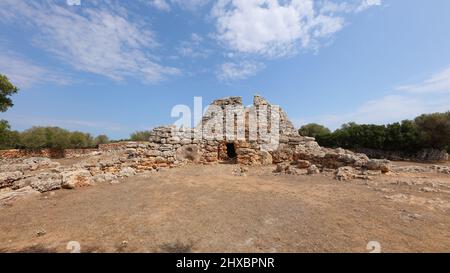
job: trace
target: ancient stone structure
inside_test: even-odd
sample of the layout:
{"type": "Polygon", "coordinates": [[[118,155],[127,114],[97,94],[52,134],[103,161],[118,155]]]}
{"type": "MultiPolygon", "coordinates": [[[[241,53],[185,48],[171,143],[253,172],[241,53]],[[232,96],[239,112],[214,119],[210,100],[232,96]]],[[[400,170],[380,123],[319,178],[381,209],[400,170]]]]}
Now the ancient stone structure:
{"type": "Polygon", "coordinates": [[[100,145],[99,149],[90,151],[76,165],[64,166],[47,158],[9,158],[0,160],[0,203],[4,200],[11,200],[29,193],[44,192],[65,188],[72,189],[106,182],[115,183],[122,178],[133,176],[139,173],[157,171],[161,168],[170,168],[188,164],[214,164],[223,161],[240,165],[234,173],[244,176],[248,171],[247,165],[266,165],[277,164],[274,173],[314,175],[323,172],[334,172],[338,180],[365,178],[369,175],[390,172],[390,161],[369,159],[366,155],[351,152],[347,150],[322,148],[313,138],[300,136],[283,110],[259,96],[255,96],[252,107],[244,107],[240,97],[233,97],[217,100],[212,103],[200,123],[194,128],[176,128],[172,126],[164,126],[153,129],[147,142],[124,142],[100,145]]]}

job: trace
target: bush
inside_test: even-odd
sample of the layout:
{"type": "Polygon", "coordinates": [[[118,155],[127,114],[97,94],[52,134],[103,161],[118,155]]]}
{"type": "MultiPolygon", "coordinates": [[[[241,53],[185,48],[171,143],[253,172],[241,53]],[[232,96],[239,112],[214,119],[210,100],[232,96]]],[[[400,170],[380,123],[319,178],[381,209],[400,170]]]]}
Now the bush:
{"type": "Polygon", "coordinates": [[[19,142],[19,133],[16,131],[12,131],[11,132],[9,123],[5,120],[0,120],[0,149],[8,149],[15,148],[15,147],[19,142]]]}
{"type": "Polygon", "coordinates": [[[327,128],[324,126],[315,123],[311,123],[301,127],[299,130],[299,134],[303,136],[312,137],[314,137],[326,135],[331,133],[331,131],[327,128]]]}
{"type": "Polygon", "coordinates": [[[445,113],[424,114],[420,116],[415,119],[415,122],[420,130],[421,134],[422,141],[425,146],[434,148],[439,149],[444,149],[450,145],[450,111],[445,113]]]}
{"type": "Polygon", "coordinates": [[[110,141],[108,137],[109,136],[104,135],[101,135],[97,136],[94,140],[94,145],[97,146],[101,144],[106,144],[110,142],[110,141]]]}
{"type": "MultiPolygon", "coordinates": [[[[17,148],[32,149],[41,149],[45,148],[58,149],[64,149],[91,148],[109,141],[107,136],[103,135],[99,136],[95,139],[89,134],[76,131],[72,132],[58,127],[33,127],[21,133],[9,131],[9,142],[1,140],[5,138],[0,137],[0,148],[3,149],[17,148]]],[[[7,135],[4,133],[0,133],[0,135],[7,135]]]]}
{"type": "Polygon", "coordinates": [[[130,135],[130,139],[133,141],[148,141],[150,137],[150,131],[139,131],[135,132],[130,135]]]}

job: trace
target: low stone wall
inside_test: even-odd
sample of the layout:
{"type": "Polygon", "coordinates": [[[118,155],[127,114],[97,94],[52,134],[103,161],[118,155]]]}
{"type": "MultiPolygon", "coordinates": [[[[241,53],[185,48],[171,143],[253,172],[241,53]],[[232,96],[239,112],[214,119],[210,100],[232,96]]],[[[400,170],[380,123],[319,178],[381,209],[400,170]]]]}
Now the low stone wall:
{"type": "Polygon", "coordinates": [[[97,151],[97,149],[49,149],[31,150],[15,149],[10,150],[0,150],[0,159],[28,158],[34,157],[51,158],[75,158],[90,154],[97,151]]]}

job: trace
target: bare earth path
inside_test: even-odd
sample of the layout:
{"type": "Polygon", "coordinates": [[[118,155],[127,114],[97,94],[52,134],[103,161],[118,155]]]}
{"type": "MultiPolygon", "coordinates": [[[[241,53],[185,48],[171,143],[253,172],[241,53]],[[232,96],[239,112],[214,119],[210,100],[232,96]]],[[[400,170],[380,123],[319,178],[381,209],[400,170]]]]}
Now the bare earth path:
{"type": "Polygon", "coordinates": [[[62,190],[19,201],[8,207],[0,207],[0,252],[68,252],[66,246],[69,241],[78,241],[81,245],[81,252],[324,252],[368,252],[366,248],[368,241],[379,241],[383,252],[450,252],[450,175],[410,174],[377,177],[374,181],[355,180],[350,182],[339,182],[326,175],[308,176],[272,175],[273,167],[252,167],[246,177],[233,176],[234,165],[217,165],[213,166],[188,166],[176,169],[164,170],[155,174],[130,178],[117,185],[104,184],[77,190],[62,190]]]}

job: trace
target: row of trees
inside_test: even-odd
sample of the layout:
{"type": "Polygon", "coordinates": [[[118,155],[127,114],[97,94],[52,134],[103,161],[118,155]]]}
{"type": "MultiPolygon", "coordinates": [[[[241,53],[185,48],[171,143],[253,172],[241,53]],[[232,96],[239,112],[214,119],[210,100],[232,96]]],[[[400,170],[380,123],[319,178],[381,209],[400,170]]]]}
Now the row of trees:
{"type": "Polygon", "coordinates": [[[110,139],[105,135],[100,135],[94,138],[90,134],[76,131],[72,132],[58,127],[36,127],[20,132],[10,130],[9,124],[4,120],[0,122],[0,149],[34,149],[51,148],[55,149],[84,148],[92,148],[102,144],[108,143],[110,139]]]}
{"type": "Polygon", "coordinates": [[[426,114],[419,116],[413,120],[406,120],[399,122],[386,125],[382,125],[347,123],[333,132],[325,127],[317,124],[309,124],[302,127],[298,132],[302,135],[315,137],[319,144],[326,147],[341,147],[349,149],[369,148],[374,149],[390,151],[396,151],[415,152],[421,149],[427,148],[444,149],[450,150],[450,112],[442,113],[426,114]]]}

